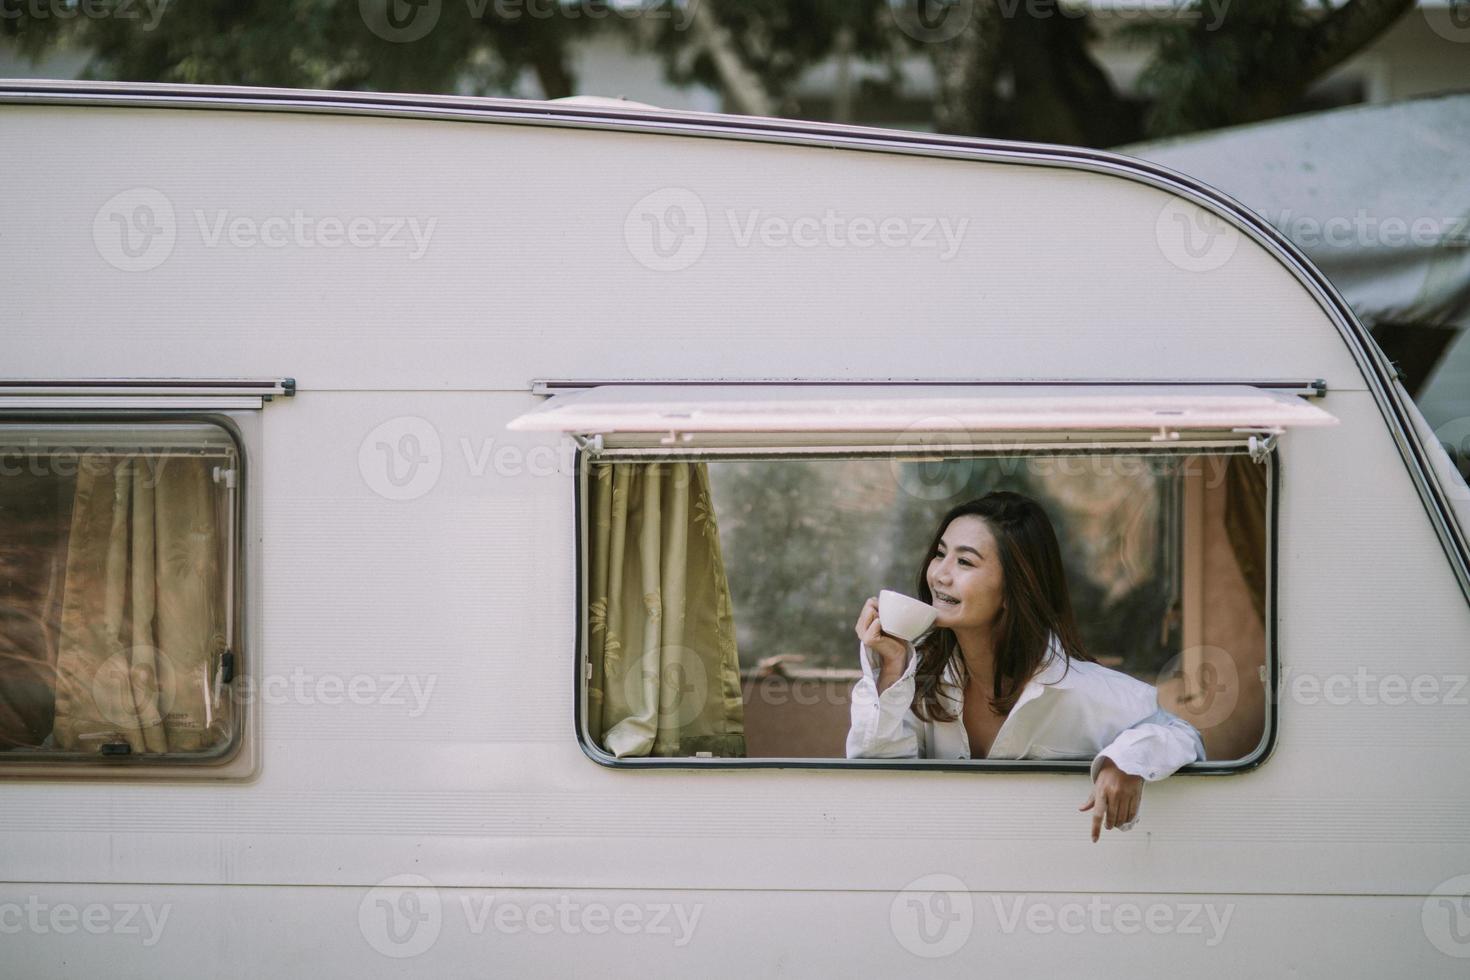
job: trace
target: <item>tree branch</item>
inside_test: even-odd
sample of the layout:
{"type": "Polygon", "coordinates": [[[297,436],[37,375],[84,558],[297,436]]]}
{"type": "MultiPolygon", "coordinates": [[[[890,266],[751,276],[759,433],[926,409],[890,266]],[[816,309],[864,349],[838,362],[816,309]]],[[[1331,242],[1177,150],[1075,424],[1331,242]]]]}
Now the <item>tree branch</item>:
{"type": "Polygon", "coordinates": [[[531,54],[531,62],[544,96],[547,100],[569,97],[575,94],[575,79],[567,64],[564,47],[559,43],[537,44],[531,54]]]}
{"type": "Polygon", "coordinates": [[[690,3],[688,27],[693,43],[708,54],[718,75],[723,90],[736,112],[747,115],[770,116],[775,114],[775,100],[763,85],[759,76],[745,63],[729,31],[712,11],[716,4],[713,0],[690,3]]]}
{"type": "Polygon", "coordinates": [[[1077,16],[1044,18],[1016,17],[1007,22],[1008,32],[1004,65],[1013,79],[1014,93],[996,127],[996,135],[1086,146],[1110,146],[1136,139],[1141,133],[1140,113],[1119,95],[1108,76],[1091,53],[1092,27],[1085,11],[1077,16]]]}
{"type": "Polygon", "coordinates": [[[1358,52],[1415,5],[1416,0],[1351,0],[1347,4],[1333,11],[1310,31],[1306,48],[1311,54],[1299,63],[1301,76],[1309,83],[1358,52]]]}
{"type": "Polygon", "coordinates": [[[995,0],[970,0],[970,17],[964,27],[954,38],[942,43],[931,42],[925,46],[935,74],[936,92],[934,106],[934,121],[938,132],[959,135],[986,135],[995,93],[995,84],[1000,62],[1003,32],[995,0]]]}

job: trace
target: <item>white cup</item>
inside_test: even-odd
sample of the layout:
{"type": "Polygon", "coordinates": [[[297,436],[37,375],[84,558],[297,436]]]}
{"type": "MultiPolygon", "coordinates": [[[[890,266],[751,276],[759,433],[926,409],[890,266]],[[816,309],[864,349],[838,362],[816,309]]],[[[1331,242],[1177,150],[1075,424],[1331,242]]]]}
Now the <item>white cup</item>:
{"type": "Polygon", "coordinates": [[[937,611],[933,606],[913,597],[889,590],[881,590],[878,597],[879,617],[882,631],[890,635],[911,642],[924,634],[933,624],[937,616],[937,611]]]}

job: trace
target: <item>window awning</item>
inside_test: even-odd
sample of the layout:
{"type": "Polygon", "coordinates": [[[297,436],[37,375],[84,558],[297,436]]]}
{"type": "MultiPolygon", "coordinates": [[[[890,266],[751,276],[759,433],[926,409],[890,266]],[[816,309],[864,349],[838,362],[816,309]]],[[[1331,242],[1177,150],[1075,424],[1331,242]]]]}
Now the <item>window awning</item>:
{"type": "Polygon", "coordinates": [[[785,385],[728,385],[628,384],[602,386],[555,395],[546,403],[509,423],[512,430],[566,433],[588,437],[664,435],[663,444],[707,434],[791,434],[832,435],[949,433],[956,436],[992,433],[1158,433],[1169,439],[1184,433],[1280,433],[1290,428],[1334,425],[1338,419],[1297,395],[1244,384],[1185,384],[785,385]]]}

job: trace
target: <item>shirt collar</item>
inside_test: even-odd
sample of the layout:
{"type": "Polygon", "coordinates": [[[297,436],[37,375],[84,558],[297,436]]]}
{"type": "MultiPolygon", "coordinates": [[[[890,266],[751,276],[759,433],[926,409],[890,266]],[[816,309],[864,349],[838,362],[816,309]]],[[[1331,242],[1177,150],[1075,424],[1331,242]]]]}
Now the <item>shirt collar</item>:
{"type": "MultiPolygon", "coordinates": [[[[1079,661],[1069,661],[1055,634],[1051,634],[1049,645],[1038,670],[1026,684],[1011,709],[1012,714],[1023,705],[1039,697],[1053,687],[1066,688],[1074,686],[1077,682],[1079,661]]],[[[946,680],[952,686],[958,686],[958,679],[953,662],[946,669],[946,680]]]]}

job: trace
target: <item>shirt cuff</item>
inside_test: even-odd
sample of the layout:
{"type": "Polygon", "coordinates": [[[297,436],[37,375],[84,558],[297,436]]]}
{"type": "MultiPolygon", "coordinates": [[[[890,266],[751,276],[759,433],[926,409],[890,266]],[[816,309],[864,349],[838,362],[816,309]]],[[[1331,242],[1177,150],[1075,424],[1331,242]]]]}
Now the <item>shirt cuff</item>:
{"type": "Polygon", "coordinates": [[[1132,758],[1129,753],[1114,749],[1101,751],[1094,759],[1091,768],[1091,780],[1095,782],[1102,769],[1105,760],[1111,760],[1121,772],[1131,775],[1140,776],[1149,782],[1156,781],[1167,776],[1156,765],[1151,768],[1149,764],[1132,758]]]}
{"type": "MultiPolygon", "coordinates": [[[[859,658],[863,673],[874,685],[875,691],[881,672],[881,658],[864,644],[860,644],[859,658]]],[[[879,697],[906,681],[912,679],[916,673],[918,658],[917,652],[912,643],[906,641],[907,663],[904,671],[887,690],[880,693],[879,697]]]]}

